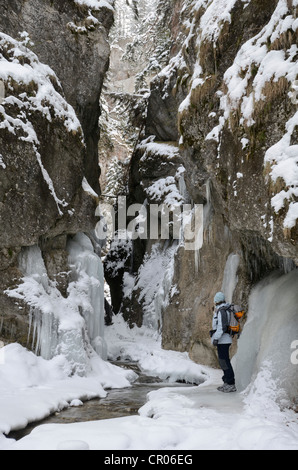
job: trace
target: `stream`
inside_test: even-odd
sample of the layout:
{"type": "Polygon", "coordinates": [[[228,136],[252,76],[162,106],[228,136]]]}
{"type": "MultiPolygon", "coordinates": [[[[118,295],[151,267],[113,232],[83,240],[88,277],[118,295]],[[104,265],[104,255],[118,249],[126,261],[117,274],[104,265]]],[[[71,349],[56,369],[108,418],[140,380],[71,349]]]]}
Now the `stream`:
{"type": "Polygon", "coordinates": [[[67,408],[48,417],[40,421],[32,423],[22,430],[12,431],[7,437],[12,439],[19,440],[31,433],[37,426],[48,424],[69,424],[79,422],[84,422],[116,418],[134,415],[138,415],[138,410],[147,402],[147,394],[152,391],[165,387],[183,387],[192,386],[195,384],[176,383],[171,383],[164,381],[157,377],[148,376],[141,372],[136,363],[121,363],[117,362],[116,365],[131,369],[139,375],[137,381],[130,387],[122,389],[112,389],[108,391],[107,397],[103,398],[97,398],[86,402],[81,406],[67,408]]]}

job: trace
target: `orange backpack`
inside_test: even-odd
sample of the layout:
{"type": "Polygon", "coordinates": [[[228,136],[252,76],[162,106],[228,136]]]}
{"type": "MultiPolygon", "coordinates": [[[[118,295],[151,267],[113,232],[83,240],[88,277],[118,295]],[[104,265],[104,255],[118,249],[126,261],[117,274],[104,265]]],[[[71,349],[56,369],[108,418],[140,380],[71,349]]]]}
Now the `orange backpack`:
{"type": "Polygon", "coordinates": [[[223,310],[227,313],[229,313],[229,318],[226,317],[225,326],[226,324],[225,332],[230,334],[232,336],[239,335],[240,333],[240,322],[243,318],[245,314],[245,311],[240,306],[232,304],[229,305],[224,307],[219,310],[223,310]]]}
{"type": "Polygon", "coordinates": [[[240,306],[232,304],[229,309],[230,313],[230,323],[228,329],[231,335],[233,336],[240,333],[240,322],[243,318],[245,314],[245,312],[240,306]]]}

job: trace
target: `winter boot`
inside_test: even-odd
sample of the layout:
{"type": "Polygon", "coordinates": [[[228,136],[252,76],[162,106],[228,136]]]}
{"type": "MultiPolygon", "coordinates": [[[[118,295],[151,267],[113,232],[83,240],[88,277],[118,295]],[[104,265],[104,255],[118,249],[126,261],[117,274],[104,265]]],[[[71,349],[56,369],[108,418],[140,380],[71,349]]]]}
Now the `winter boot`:
{"type": "Polygon", "coordinates": [[[217,390],[224,393],[229,393],[236,392],[237,390],[235,385],[224,384],[224,385],[220,387],[219,386],[217,390]]]}

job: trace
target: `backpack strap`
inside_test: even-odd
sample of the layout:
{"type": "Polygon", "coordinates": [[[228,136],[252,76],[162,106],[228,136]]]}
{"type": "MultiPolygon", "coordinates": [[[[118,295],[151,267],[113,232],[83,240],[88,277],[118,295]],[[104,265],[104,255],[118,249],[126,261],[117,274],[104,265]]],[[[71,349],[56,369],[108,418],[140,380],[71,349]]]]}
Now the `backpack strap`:
{"type": "Polygon", "coordinates": [[[226,306],[221,308],[220,308],[219,312],[217,312],[221,314],[222,322],[222,326],[224,334],[229,332],[230,318],[228,314],[228,311],[231,315],[230,308],[230,306],[226,306]]]}

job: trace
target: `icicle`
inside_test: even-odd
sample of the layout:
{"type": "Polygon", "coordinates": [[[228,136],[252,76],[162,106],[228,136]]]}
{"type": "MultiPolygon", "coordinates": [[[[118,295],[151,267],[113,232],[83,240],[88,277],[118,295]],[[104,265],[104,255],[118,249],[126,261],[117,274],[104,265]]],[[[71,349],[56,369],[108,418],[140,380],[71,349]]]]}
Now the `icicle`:
{"type": "Polygon", "coordinates": [[[40,249],[36,246],[24,248],[19,258],[19,266],[24,275],[23,282],[15,289],[6,293],[11,297],[21,298],[30,306],[28,340],[33,350],[47,360],[61,354],[65,356],[69,363],[73,372],[79,375],[85,375],[91,367],[89,359],[95,350],[104,360],[107,355],[107,348],[103,337],[104,331],[104,274],[101,260],[95,252],[90,240],[85,234],[78,234],[69,245],[70,260],[73,264],[73,272],[74,280],[70,285],[68,291],[68,297],[64,298],[54,284],[49,280],[40,249]]]}
{"type": "Polygon", "coordinates": [[[210,177],[207,181],[206,186],[206,198],[207,200],[205,205],[204,206],[204,227],[207,228],[209,227],[211,219],[212,211],[212,207],[211,188],[211,180],[210,177]]]}
{"type": "Polygon", "coordinates": [[[227,260],[224,272],[224,276],[222,286],[222,290],[225,294],[227,302],[232,303],[234,291],[237,285],[238,281],[237,272],[240,262],[240,258],[238,254],[230,254],[227,260]]]}
{"type": "Polygon", "coordinates": [[[70,263],[73,267],[73,275],[75,280],[70,287],[70,295],[74,294],[80,297],[79,303],[81,308],[81,313],[85,320],[88,334],[92,345],[96,352],[104,359],[106,359],[107,351],[104,339],[104,318],[105,314],[104,299],[104,275],[103,266],[100,258],[93,250],[92,243],[86,235],[82,234],[78,234],[74,239],[69,242],[68,247],[70,258],[70,263]]]}

